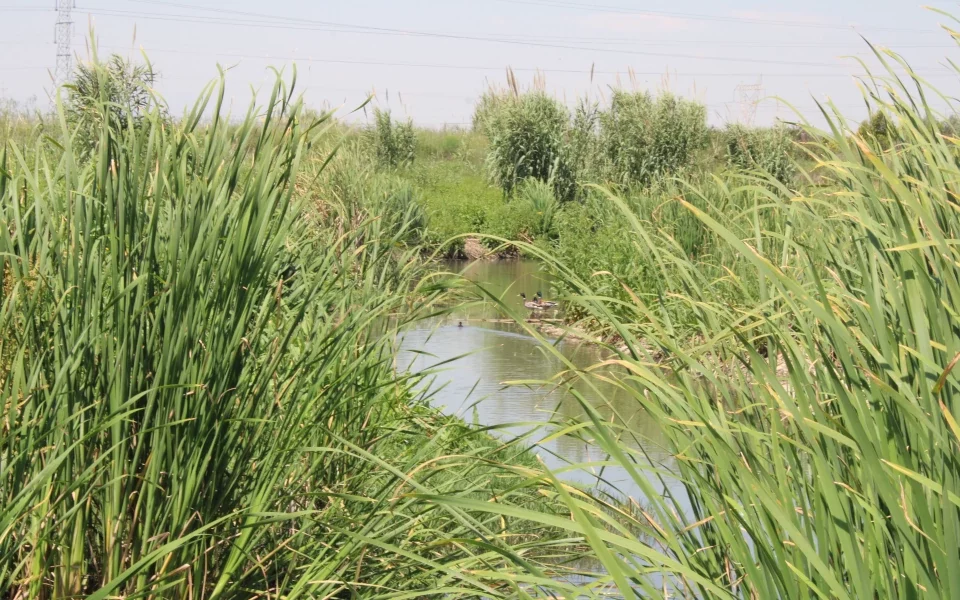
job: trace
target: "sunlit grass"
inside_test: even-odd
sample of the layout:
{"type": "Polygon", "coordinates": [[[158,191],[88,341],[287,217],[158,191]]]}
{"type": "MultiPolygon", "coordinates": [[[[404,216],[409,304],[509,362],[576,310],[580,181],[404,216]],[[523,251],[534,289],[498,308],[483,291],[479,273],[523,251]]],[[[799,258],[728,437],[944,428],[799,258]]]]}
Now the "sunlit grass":
{"type": "MultiPolygon", "coordinates": [[[[524,547],[545,533],[522,520],[425,502],[415,494],[471,499],[493,504],[537,506],[550,515],[550,502],[536,491],[535,461],[520,448],[498,443],[426,408],[419,399],[419,378],[394,372],[395,331],[432,310],[446,287],[421,272],[415,212],[400,197],[330,198],[324,215],[314,214],[319,201],[300,177],[305,161],[315,176],[327,157],[317,153],[330,120],[305,115],[290,80],[278,79],[266,103],[236,120],[223,111],[224,82],[213,83],[180,122],[171,122],[150,105],[136,127],[121,128],[108,117],[95,132],[88,161],[73,149],[78,133],[62,118],[59,135],[5,145],[0,165],[0,262],[4,279],[0,307],[0,596],[15,598],[416,597],[420,592],[447,597],[500,597],[516,594],[518,584],[503,581],[501,573],[520,564],[532,571],[542,550],[524,547]]],[[[109,97],[93,98],[89,109],[108,112],[109,97]]],[[[95,64],[94,76],[110,76],[95,64]]]]}
{"type": "MultiPolygon", "coordinates": [[[[626,470],[650,507],[645,513],[625,515],[633,527],[611,521],[559,482],[554,485],[575,516],[573,521],[555,525],[586,538],[603,568],[577,592],[587,598],[616,590],[619,597],[750,598],[954,598],[960,595],[960,480],[958,412],[960,339],[956,306],[960,300],[960,216],[957,209],[960,149],[956,139],[941,134],[940,119],[927,101],[937,93],[921,82],[896,77],[905,67],[894,54],[877,53],[890,68],[884,78],[869,79],[866,101],[898,125],[895,146],[887,147],[857,136],[831,107],[824,107],[827,131],[808,130],[817,142],[813,151],[834,192],[815,188],[793,191],[774,181],[745,175],[738,186],[678,200],[717,239],[718,251],[694,260],[625,201],[609,196],[625,222],[638,260],[668,277],[659,287],[613,298],[595,291],[609,272],[583,279],[545,252],[542,258],[566,280],[567,298],[624,341],[605,366],[620,369],[620,387],[661,424],[679,466],[669,477],[682,483],[684,494],[664,494],[649,463],[620,441],[627,433],[604,421],[584,398],[587,426],[579,430],[607,453],[611,463],[626,470]],[[694,319],[694,327],[677,328],[671,320],[681,304],[694,319]],[[736,293],[715,297],[719,278],[736,293]],[[728,211],[747,197],[754,210],[728,211]]],[[[571,373],[589,381],[592,375],[570,366],[571,373]]],[[[516,517],[537,519],[531,511],[516,509],[516,517]]],[[[480,509],[479,505],[453,501],[454,506],[480,509]]]]}

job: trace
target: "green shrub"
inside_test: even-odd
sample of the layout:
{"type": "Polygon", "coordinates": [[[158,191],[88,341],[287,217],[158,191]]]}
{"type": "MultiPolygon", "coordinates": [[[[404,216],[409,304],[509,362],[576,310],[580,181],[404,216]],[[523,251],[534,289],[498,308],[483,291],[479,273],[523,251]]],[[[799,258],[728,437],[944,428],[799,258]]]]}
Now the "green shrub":
{"type": "Polygon", "coordinates": [[[956,114],[952,114],[940,122],[939,127],[940,125],[941,134],[951,137],[957,137],[960,133],[960,115],[956,114]]]}
{"type": "Polygon", "coordinates": [[[600,113],[598,104],[581,97],[574,112],[572,125],[568,135],[568,144],[570,155],[570,163],[578,181],[597,181],[599,175],[598,171],[599,161],[598,126],[600,113]]]}
{"type": "Polygon", "coordinates": [[[454,237],[472,233],[486,233],[491,215],[507,203],[499,189],[490,186],[482,173],[466,169],[460,163],[445,162],[434,165],[418,184],[421,189],[420,201],[425,211],[427,223],[425,241],[429,246],[440,249],[448,256],[461,256],[464,244],[463,238],[450,241],[454,237]]]}
{"type": "Polygon", "coordinates": [[[13,100],[0,98],[0,149],[9,141],[25,142],[31,138],[35,128],[43,128],[45,119],[36,106],[35,98],[26,103],[19,103],[13,100]]]}
{"type": "Polygon", "coordinates": [[[540,91],[532,91],[498,101],[485,117],[487,135],[490,140],[490,151],[488,157],[488,168],[494,182],[507,194],[512,194],[519,184],[529,178],[551,183],[558,198],[566,200],[574,196],[576,183],[566,144],[566,137],[570,121],[569,113],[561,103],[540,91]]]}
{"type": "Polygon", "coordinates": [[[150,64],[135,64],[118,55],[114,55],[104,62],[78,63],[72,81],[64,86],[66,97],[64,105],[66,117],[73,131],[74,143],[81,152],[90,152],[99,141],[105,123],[118,129],[141,128],[148,113],[155,109],[165,118],[165,108],[156,102],[151,90],[155,80],[155,74],[150,64]]]}
{"type": "Polygon", "coordinates": [[[341,152],[327,163],[325,153],[320,153],[305,165],[309,175],[303,179],[311,183],[306,189],[310,196],[316,199],[311,216],[318,228],[336,231],[338,236],[364,226],[375,234],[385,231],[403,232],[397,238],[406,244],[418,244],[421,240],[426,221],[421,202],[414,184],[392,172],[383,172],[377,169],[371,157],[360,148],[354,147],[341,152]]]}
{"type": "Polygon", "coordinates": [[[555,196],[552,188],[549,184],[536,179],[529,179],[520,186],[518,200],[525,212],[530,214],[532,226],[531,234],[539,239],[549,239],[555,236],[555,219],[560,206],[555,196]]]}
{"type": "Polygon", "coordinates": [[[699,103],[683,99],[668,93],[655,97],[648,92],[630,92],[615,90],[612,96],[610,107],[599,114],[600,132],[600,147],[607,175],[611,180],[623,184],[635,184],[646,185],[663,176],[675,174],[692,163],[706,144],[708,136],[706,107],[699,103]]]}
{"type": "MultiPolygon", "coordinates": [[[[445,293],[445,282],[424,281],[418,247],[403,248],[416,223],[388,215],[415,215],[412,188],[380,173],[368,180],[369,164],[347,154],[339,180],[308,187],[326,161],[323,124],[302,116],[292,85],[277,79],[267,106],[252,105],[245,117],[230,123],[220,101],[226,85],[210,86],[181,122],[171,125],[153,108],[140,127],[121,127],[109,117],[94,136],[104,150],[81,158],[77,148],[44,134],[30,138],[37,160],[27,161],[17,140],[0,151],[0,319],[0,598],[239,598],[243,597],[358,598],[376,586],[387,596],[427,597],[441,585],[450,598],[502,597],[487,582],[516,562],[489,554],[489,540],[511,553],[508,540],[543,539],[544,528],[508,517],[490,522],[479,510],[438,511],[434,501],[400,495],[426,493],[551,510],[526,473],[537,466],[533,454],[475,431],[425,406],[426,384],[422,375],[397,371],[396,340],[410,321],[431,313],[445,293]],[[443,582],[454,570],[490,569],[492,574],[450,584],[443,582]],[[346,228],[338,204],[373,216],[346,228]],[[341,191],[313,221],[305,218],[331,189],[341,191]]],[[[75,137],[70,125],[59,123],[61,140],[75,137]]],[[[101,98],[98,114],[109,114],[111,105],[101,98]]]]}
{"type": "MultiPolygon", "coordinates": [[[[583,202],[567,203],[557,216],[555,226],[557,233],[553,253],[569,272],[591,283],[598,294],[622,298],[625,294],[620,281],[643,288],[651,279],[651,274],[646,262],[636,258],[633,238],[625,221],[620,217],[604,193],[594,190],[585,193],[583,202]],[[609,277],[594,277],[599,272],[611,273],[609,277]]],[[[577,319],[584,316],[575,304],[565,307],[570,317],[577,319]]],[[[556,282],[561,295],[574,290],[561,279],[556,282]]]]}
{"type": "Polygon", "coordinates": [[[475,106],[472,121],[473,130],[489,137],[490,135],[490,126],[503,104],[510,101],[514,96],[492,88],[483,93],[475,106]]]}
{"type": "MultiPolygon", "coordinates": [[[[681,458],[667,468],[660,460],[641,465],[623,443],[624,427],[604,422],[598,411],[567,429],[597,441],[601,455],[615,457],[651,505],[636,522],[646,533],[614,534],[603,520],[583,518],[573,527],[591,527],[592,546],[603,563],[596,577],[611,577],[618,597],[947,599],[958,597],[957,534],[960,529],[960,449],[957,302],[960,285],[960,214],[956,209],[956,162],[954,141],[936,135],[926,99],[944,97],[917,78],[902,80],[900,64],[892,62],[882,81],[874,80],[898,121],[897,152],[868,153],[847,132],[843,114],[824,114],[828,132],[812,132],[812,139],[832,138],[818,150],[834,189],[808,191],[804,195],[752,185],[704,191],[707,200],[694,211],[718,241],[713,260],[689,260],[628,210],[621,215],[633,228],[634,260],[668,274],[673,287],[627,301],[599,293],[594,278],[567,276],[568,296],[606,323],[624,349],[603,364],[624,367],[619,389],[662,426],[665,454],[681,458]],[[669,304],[688,307],[696,316],[692,328],[679,327],[669,304]],[[661,552],[631,563],[634,548],[661,552]],[[660,579],[650,578],[652,564],[660,577],[668,560],[676,567],[660,579]],[[716,288],[719,283],[740,296],[740,303],[716,288]],[[769,228],[776,222],[790,224],[784,231],[769,228]]],[[[557,593],[586,597],[593,589],[557,593]]]]}
{"type": "MultiPolygon", "coordinates": [[[[502,200],[498,203],[491,203],[485,212],[483,227],[480,232],[489,235],[509,240],[533,241],[537,224],[537,216],[531,210],[527,203],[516,201],[506,201],[502,200]]],[[[484,240],[485,244],[492,248],[501,244],[494,240],[484,240]]]]}
{"type": "Polygon", "coordinates": [[[728,165],[738,169],[763,171],[782,183],[788,183],[796,172],[796,164],[791,154],[794,144],[793,140],[788,130],[781,126],[766,129],[758,128],[748,128],[741,125],[731,125],[723,132],[724,148],[728,165]]]}
{"type": "Polygon", "coordinates": [[[430,130],[419,130],[417,134],[417,143],[416,147],[417,157],[441,160],[450,160],[456,158],[464,144],[466,133],[462,131],[430,130]]]}
{"type": "Polygon", "coordinates": [[[377,108],[374,111],[375,125],[373,131],[373,144],[378,161],[382,166],[391,167],[396,167],[413,161],[416,155],[417,135],[411,119],[403,122],[393,120],[390,111],[377,108]]]}
{"type": "Polygon", "coordinates": [[[896,142],[898,137],[896,127],[889,117],[881,110],[877,110],[871,114],[870,118],[862,122],[857,132],[858,136],[868,143],[872,144],[880,150],[890,150],[896,142]]]}

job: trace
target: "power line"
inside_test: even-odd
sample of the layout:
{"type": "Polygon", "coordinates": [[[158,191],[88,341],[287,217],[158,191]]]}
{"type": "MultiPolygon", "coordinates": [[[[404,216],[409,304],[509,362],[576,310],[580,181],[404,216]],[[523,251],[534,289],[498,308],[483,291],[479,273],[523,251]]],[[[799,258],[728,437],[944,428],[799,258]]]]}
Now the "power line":
{"type": "MultiPolygon", "coordinates": [[[[515,37],[538,41],[564,40],[587,44],[594,43],[646,46],[689,46],[694,45],[731,47],[755,49],[759,48],[836,49],[846,49],[850,50],[863,49],[863,43],[857,44],[858,48],[853,48],[854,44],[780,43],[754,42],[744,42],[717,40],[664,40],[656,41],[634,40],[623,38],[568,37],[562,36],[539,36],[520,34],[499,34],[506,38],[515,37]]],[[[895,49],[957,49],[957,44],[921,44],[897,44],[895,49]]],[[[21,40],[8,40],[0,41],[0,45],[13,45],[18,46],[47,44],[43,42],[36,42],[34,38],[21,40]]],[[[327,31],[342,33],[364,33],[331,28],[327,31]]],[[[79,36],[75,34],[73,40],[83,40],[86,36],[79,36]]],[[[51,12],[50,9],[35,9],[44,12],[51,12]]],[[[496,34],[475,34],[479,35],[498,35],[496,34]]]]}
{"type": "MultiPolygon", "coordinates": [[[[788,44],[777,44],[771,45],[753,42],[709,42],[702,40],[673,40],[649,42],[640,41],[632,38],[549,36],[524,34],[486,33],[460,33],[455,35],[508,38],[519,37],[527,39],[589,42],[594,41],[606,43],[619,42],[648,45],[683,45],[698,44],[759,47],[836,48],[849,48],[852,44],[838,45],[826,45],[822,43],[788,44]]],[[[767,25],[771,24],[802,27],[830,28],[851,31],[855,30],[852,26],[799,23],[792,21],[773,20],[742,17],[727,17],[675,12],[625,9],[623,11],[630,14],[681,17],[692,19],[767,25]]],[[[173,7],[222,14],[231,14],[256,17],[295,23],[303,23],[304,19],[297,17],[288,17],[255,12],[202,6],[162,0],[126,0],[133,3],[173,7]]],[[[596,5],[586,5],[569,2],[560,2],[548,0],[529,0],[529,3],[564,6],[593,9],[596,5]]],[[[956,48],[956,44],[897,46],[902,47],[933,48],[956,48]]],[[[880,30],[930,34],[929,30],[885,28],[880,30]]],[[[508,3],[519,3],[520,0],[497,0],[508,3]]],[[[856,45],[863,46],[862,41],[857,40],[856,45]]]]}
{"type": "MultiPolygon", "coordinates": [[[[657,16],[716,22],[727,22],[769,26],[774,25],[781,26],[852,31],[860,29],[871,31],[879,31],[930,34],[928,29],[920,29],[877,27],[857,28],[852,25],[800,22],[795,20],[767,19],[753,17],[712,15],[707,14],[643,9],[634,9],[625,7],[594,4],[587,4],[565,0],[496,0],[508,4],[526,4],[549,7],[583,9],[592,11],[611,12],[618,14],[657,16]]],[[[230,14],[239,14],[297,22],[301,19],[275,16],[258,13],[202,6],[165,0],[126,0],[133,3],[159,5],[230,14]]]]}
{"type": "MultiPolygon", "coordinates": [[[[510,38],[519,38],[523,41],[549,41],[554,40],[587,43],[619,44],[643,46],[686,46],[697,44],[712,46],[761,48],[812,48],[849,49],[855,46],[862,47],[862,42],[858,41],[844,44],[834,43],[778,43],[722,40],[669,40],[647,41],[628,38],[561,36],[497,33],[468,33],[448,34],[432,32],[400,32],[395,35],[455,35],[469,38],[494,37],[498,41],[506,41],[510,38]]],[[[178,7],[211,12],[255,16],[292,24],[304,22],[301,18],[279,16],[243,11],[196,6],[178,3],[143,0],[127,0],[133,2],[178,7]]],[[[854,30],[846,26],[832,26],[781,21],[718,16],[709,18],[715,20],[764,24],[780,24],[786,26],[821,27],[854,30]]],[[[686,13],[673,13],[662,11],[638,11],[623,9],[630,14],[644,14],[704,19],[709,17],[686,13]]],[[[956,44],[897,44],[897,48],[926,49],[956,49],[956,44]]],[[[46,12],[52,9],[34,7],[0,7],[1,11],[46,12]]],[[[95,7],[91,11],[96,10],[107,16],[122,16],[118,13],[134,13],[117,9],[99,9],[95,7]]],[[[534,0],[497,0],[504,2],[540,4],[550,5],[542,1],[538,3],[534,0]]],[[[889,28],[883,30],[892,31],[930,33],[926,30],[889,28]]],[[[362,30],[350,30],[330,29],[325,31],[368,33],[362,30]]],[[[209,19],[200,15],[183,15],[195,19],[209,19]]],[[[367,26],[348,26],[361,29],[367,26]]],[[[144,18],[155,15],[143,14],[144,18]]]]}
{"type": "Polygon", "coordinates": [[[639,10],[622,7],[580,3],[554,0],[495,0],[509,4],[521,4],[545,7],[564,8],[621,14],[654,16],[702,21],[721,22],[756,25],[855,31],[859,29],[870,31],[876,31],[904,33],[924,33],[929,34],[930,30],[903,28],[878,27],[858,28],[851,25],[816,23],[747,17],[727,16],[667,11],[639,10]]]}
{"type": "MultiPolygon", "coordinates": [[[[155,47],[146,49],[147,52],[192,55],[203,52],[217,56],[241,59],[328,64],[419,68],[503,72],[506,66],[466,65],[433,63],[317,58],[305,56],[258,55],[228,52],[207,48],[169,48],[155,47]]],[[[762,74],[757,72],[685,72],[661,70],[659,71],[633,71],[635,75],[657,77],[669,76],[686,77],[735,77],[754,78],[762,74]]],[[[516,72],[534,72],[567,74],[626,75],[629,69],[617,70],[583,69],[563,69],[528,67],[509,67],[516,72]]],[[[769,73],[763,72],[762,77],[829,77],[854,78],[850,73],[803,72],[783,73],[769,73]]],[[[958,76],[957,72],[951,69],[938,73],[927,74],[928,77],[944,76],[958,76]]],[[[129,49],[129,46],[101,45],[101,47],[116,49],[129,49]]]]}
{"type": "MultiPolygon", "coordinates": [[[[432,63],[315,58],[307,56],[259,55],[228,52],[210,48],[170,48],[154,47],[145,49],[148,53],[177,54],[193,56],[199,53],[205,53],[215,56],[239,59],[286,62],[415,68],[501,72],[505,70],[504,66],[467,65],[432,63]]],[[[684,72],[660,70],[662,71],[633,71],[635,75],[654,77],[692,77],[753,78],[762,74],[757,72],[684,72]]],[[[550,68],[524,67],[509,67],[516,72],[571,74],[620,75],[627,74],[627,69],[617,70],[550,68]]],[[[815,77],[828,78],[853,78],[854,74],[846,73],[807,72],[779,73],[771,73],[763,72],[762,77],[811,78],[815,77]]],[[[958,72],[951,70],[944,70],[939,73],[927,73],[923,77],[958,77],[958,72]]],[[[117,50],[130,50],[129,45],[119,45],[99,44],[101,48],[117,50]]],[[[27,67],[27,69],[47,67],[27,67]]]]}
{"type": "Polygon", "coordinates": [[[318,29],[316,25],[345,29],[339,33],[354,33],[404,35],[453,40],[486,42],[556,49],[563,49],[665,58],[794,66],[808,66],[832,68],[839,68],[845,65],[807,61],[790,61],[741,57],[708,56],[658,52],[592,48],[570,45],[441,33],[365,26],[352,24],[321,21],[300,20],[302,25],[278,23],[264,23],[256,21],[233,19],[228,20],[202,16],[164,13],[145,13],[112,9],[92,9],[86,8],[84,14],[182,22],[188,22],[226,26],[250,26],[260,28],[315,31],[328,29],[318,29]]]}

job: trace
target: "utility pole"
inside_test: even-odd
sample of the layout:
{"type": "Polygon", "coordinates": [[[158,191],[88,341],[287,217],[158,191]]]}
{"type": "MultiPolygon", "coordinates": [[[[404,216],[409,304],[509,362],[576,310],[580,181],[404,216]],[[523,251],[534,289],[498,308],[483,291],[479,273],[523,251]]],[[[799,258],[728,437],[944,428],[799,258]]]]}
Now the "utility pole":
{"type": "Polygon", "coordinates": [[[72,55],[72,41],[73,31],[72,10],[75,6],[75,0],[57,0],[57,20],[55,28],[55,41],[57,45],[57,59],[55,75],[55,83],[58,87],[70,79],[72,73],[73,66],[72,55]]]}

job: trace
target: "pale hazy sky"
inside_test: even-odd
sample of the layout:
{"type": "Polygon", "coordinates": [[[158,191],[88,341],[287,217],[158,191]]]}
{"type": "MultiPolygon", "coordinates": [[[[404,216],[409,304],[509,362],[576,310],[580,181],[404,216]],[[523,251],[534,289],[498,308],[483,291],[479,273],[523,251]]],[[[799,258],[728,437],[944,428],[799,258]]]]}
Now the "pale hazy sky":
{"type": "MultiPolygon", "coordinates": [[[[855,119],[865,112],[852,75],[861,71],[850,55],[869,56],[863,37],[904,53],[916,70],[953,96],[960,92],[957,75],[946,68],[947,57],[960,58],[960,52],[939,25],[950,19],[922,8],[921,3],[904,0],[772,2],[737,0],[724,3],[699,0],[352,0],[346,1],[256,0],[76,0],[73,50],[86,57],[86,38],[93,23],[102,52],[137,53],[142,46],[162,76],[157,87],[177,111],[195,97],[204,83],[216,75],[217,62],[230,67],[228,95],[241,107],[247,104],[250,86],[262,87],[271,79],[266,67],[298,64],[301,88],[312,106],[355,107],[374,89],[379,102],[425,126],[469,122],[475,100],[489,83],[503,83],[506,66],[513,67],[520,83],[531,83],[536,69],[543,69],[548,90],[569,101],[588,92],[598,97],[615,84],[673,91],[706,102],[715,124],[740,117],[736,86],[762,81],[765,96],[781,96],[811,113],[814,98],[830,97],[855,119]]],[[[57,54],[54,42],[55,0],[0,0],[0,95],[22,101],[36,95],[44,104],[57,54]]],[[[760,106],[755,120],[762,125],[790,112],[770,100],[760,106]]]]}

